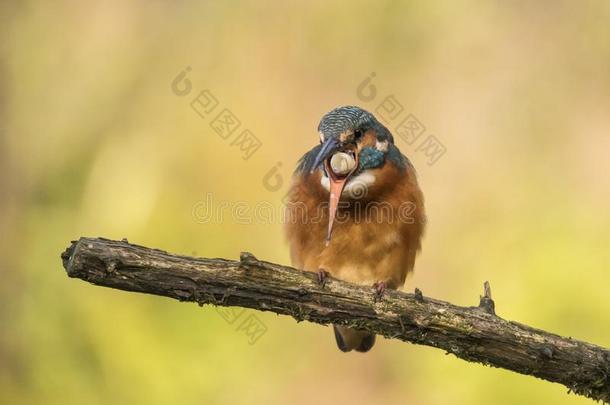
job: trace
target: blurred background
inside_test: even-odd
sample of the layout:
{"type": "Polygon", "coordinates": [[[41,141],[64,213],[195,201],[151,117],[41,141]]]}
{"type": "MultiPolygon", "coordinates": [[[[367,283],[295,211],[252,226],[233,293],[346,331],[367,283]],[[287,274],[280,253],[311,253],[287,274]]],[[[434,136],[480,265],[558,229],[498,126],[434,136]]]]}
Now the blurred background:
{"type": "Polygon", "coordinates": [[[0,3],[0,323],[0,402],[19,404],[193,403],[208,404],[338,404],[440,404],[527,403],[586,404],[588,400],[567,393],[565,387],[505,371],[468,363],[435,349],[382,339],[368,355],[338,352],[330,328],[248,310],[231,324],[214,308],[97,287],[66,277],[59,254],[79,236],[104,236],[189,255],[236,258],[244,249],[267,261],[290,263],[278,213],[297,159],[319,141],[316,130],[320,116],[338,105],[355,104],[374,112],[383,110],[388,98],[402,105],[401,115],[387,125],[392,131],[410,113],[426,128],[414,144],[397,136],[396,143],[417,167],[430,221],[423,251],[404,289],[420,288],[424,294],[465,306],[477,304],[483,281],[490,280],[499,316],[608,347],[610,343],[610,303],[608,296],[610,257],[610,135],[610,3],[605,0],[513,2],[464,0],[457,2],[353,2],[330,5],[325,2],[137,2],[21,1],[0,3]],[[212,122],[226,107],[241,124],[232,134],[217,133],[212,122]],[[254,342],[239,327],[241,321],[254,314],[267,331],[254,342]],[[243,205],[239,220],[221,207],[243,205]],[[435,150],[420,146],[435,139],[435,150]],[[208,208],[225,214],[210,218],[208,208]],[[257,212],[261,202],[272,211],[257,212]]]}

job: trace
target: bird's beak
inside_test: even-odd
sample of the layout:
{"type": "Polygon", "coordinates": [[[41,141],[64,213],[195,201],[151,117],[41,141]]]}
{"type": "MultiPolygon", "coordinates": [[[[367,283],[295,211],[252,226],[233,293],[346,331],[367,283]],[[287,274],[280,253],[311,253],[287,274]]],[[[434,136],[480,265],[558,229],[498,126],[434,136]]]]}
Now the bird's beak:
{"type": "Polygon", "coordinates": [[[326,247],[330,242],[333,226],[342,192],[349,178],[358,169],[358,155],[355,151],[351,152],[354,156],[355,160],[355,166],[349,173],[341,175],[335,173],[330,164],[330,158],[337,150],[342,149],[342,145],[335,139],[329,138],[323,145],[315,160],[314,169],[318,167],[319,164],[323,162],[325,170],[329,178],[329,221],[327,230],[326,247]]]}
{"type": "Polygon", "coordinates": [[[310,173],[313,173],[318,167],[321,163],[325,161],[339,148],[340,144],[337,139],[332,137],[328,137],[322,145],[322,147],[318,153],[310,170],[310,173]]]}

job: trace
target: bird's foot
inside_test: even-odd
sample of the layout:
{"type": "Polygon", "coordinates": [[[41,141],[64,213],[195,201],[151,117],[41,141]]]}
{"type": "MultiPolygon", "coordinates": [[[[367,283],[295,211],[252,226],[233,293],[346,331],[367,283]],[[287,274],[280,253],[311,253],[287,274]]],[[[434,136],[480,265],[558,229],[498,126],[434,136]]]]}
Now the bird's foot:
{"type": "Polygon", "coordinates": [[[375,293],[375,301],[381,300],[385,291],[387,286],[386,282],[382,281],[373,284],[373,288],[375,293]]]}
{"type": "Polygon", "coordinates": [[[319,269],[317,273],[317,280],[319,284],[323,287],[325,286],[328,275],[328,271],[327,273],[324,269],[319,269]]]}

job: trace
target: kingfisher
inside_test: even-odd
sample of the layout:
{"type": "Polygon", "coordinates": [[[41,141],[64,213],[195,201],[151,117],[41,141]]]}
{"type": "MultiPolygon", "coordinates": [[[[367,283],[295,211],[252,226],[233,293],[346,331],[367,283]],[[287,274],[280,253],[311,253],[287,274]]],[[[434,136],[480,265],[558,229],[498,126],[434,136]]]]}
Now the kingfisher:
{"type": "MultiPolygon", "coordinates": [[[[395,289],[402,287],[408,274],[413,271],[416,255],[421,248],[421,240],[425,226],[424,200],[413,165],[399,150],[390,131],[369,112],[356,106],[341,106],[323,115],[318,127],[320,143],[302,156],[293,175],[290,190],[287,195],[287,213],[284,232],[289,245],[292,265],[303,270],[316,273],[318,281],[323,287],[328,276],[371,287],[376,298],[381,299],[386,288],[395,289]]],[[[354,329],[339,325],[333,325],[337,347],[344,352],[354,351],[367,352],[375,345],[375,335],[367,331],[354,329]]]]}

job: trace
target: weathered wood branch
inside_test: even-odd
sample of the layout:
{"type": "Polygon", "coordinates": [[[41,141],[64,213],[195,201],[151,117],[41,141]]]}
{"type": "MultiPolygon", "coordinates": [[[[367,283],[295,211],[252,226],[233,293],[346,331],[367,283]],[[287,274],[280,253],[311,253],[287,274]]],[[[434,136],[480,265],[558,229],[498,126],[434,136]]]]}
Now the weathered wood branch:
{"type": "Polygon", "coordinates": [[[426,297],[417,288],[414,295],[390,290],[379,301],[372,289],[330,278],[323,287],[318,284],[314,274],[259,260],[247,253],[242,253],[239,261],[185,257],[120,241],[88,238],[80,238],[62,254],[63,264],[69,276],[79,278],[94,284],[124,290],[158,295],[205,304],[246,307],[291,316],[298,321],[305,320],[322,324],[339,324],[371,331],[386,337],[439,348],[462,359],[514,371],[564,385],[575,393],[610,403],[610,351],[602,347],[543,331],[496,316],[489,284],[485,283],[484,293],[477,307],[463,307],[426,297]]]}

